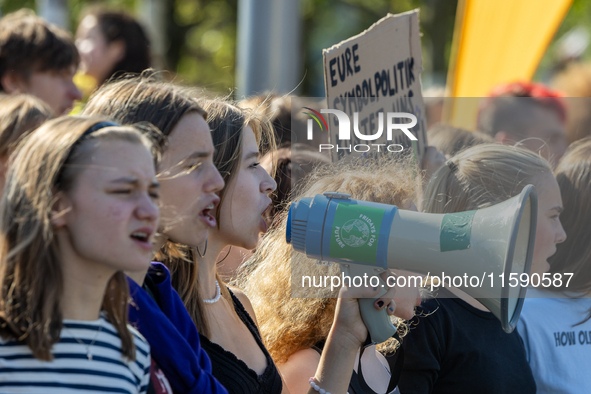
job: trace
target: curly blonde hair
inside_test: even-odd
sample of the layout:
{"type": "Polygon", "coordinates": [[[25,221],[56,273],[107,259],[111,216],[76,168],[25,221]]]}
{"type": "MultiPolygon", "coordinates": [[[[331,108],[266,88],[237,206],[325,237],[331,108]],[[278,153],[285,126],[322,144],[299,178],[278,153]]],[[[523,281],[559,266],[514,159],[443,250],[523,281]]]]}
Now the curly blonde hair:
{"type": "MultiPolygon", "coordinates": [[[[302,253],[294,252],[285,239],[288,206],[277,218],[275,224],[263,239],[255,253],[239,270],[235,284],[245,291],[253,305],[262,337],[269,352],[276,363],[281,364],[297,351],[309,348],[326,339],[333,322],[338,288],[331,291],[330,287],[312,288],[297,287],[303,275],[340,275],[340,267],[335,264],[330,266],[320,265],[302,253]]],[[[388,160],[380,160],[376,162],[343,164],[338,163],[317,168],[306,180],[298,197],[311,197],[327,191],[336,191],[350,194],[352,198],[406,207],[415,199],[419,181],[416,169],[408,162],[388,160]]],[[[379,345],[378,349],[387,353],[395,351],[400,343],[392,338],[379,345]]],[[[406,334],[407,326],[401,319],[393,318],[401,337],[406,334]]]]}

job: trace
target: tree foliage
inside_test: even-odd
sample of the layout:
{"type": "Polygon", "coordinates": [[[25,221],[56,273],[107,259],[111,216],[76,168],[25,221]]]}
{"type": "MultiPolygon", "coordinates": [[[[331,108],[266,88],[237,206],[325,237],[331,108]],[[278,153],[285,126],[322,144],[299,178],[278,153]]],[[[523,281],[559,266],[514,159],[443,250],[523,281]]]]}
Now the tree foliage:
{"type": "MultiPolygon", "coordinates": [[[[300,0],[302,28],[302,58],[305,77],[302,81],[300,94],[310,96],[323,94],[322,50],[363,31],[388,13],[399,13],[419,8],[424,63],[423,84],[427,86],[434,84],[444,85],[449,60],[457,2],[456,0],[300,0]]],[[[166,38],[167,46],[163,64],[186,81],[216,92],[227,93],[235,87],[235,74],[237,31],[237,10],[239,0],[163,0],[165,5],[165,31],[161,32],[166,38]]],[[[541,65],[538,75],[541,79],[555,67],[557,40],[576,26],[591,27],[591,0],[574,0],[572,7],[559,29],[541,65]]],[[[143,0],[67,0],[73,31],[85,9],[92,5],[103,5],[126,10],[137,16],[143,0]]],[[[0,0],[0,6],[3,14],[25,7],[35,9],[36,0],[0,0]]],[[[583,58],[591,58],[591,51],[588,47],[583,58]]]]}

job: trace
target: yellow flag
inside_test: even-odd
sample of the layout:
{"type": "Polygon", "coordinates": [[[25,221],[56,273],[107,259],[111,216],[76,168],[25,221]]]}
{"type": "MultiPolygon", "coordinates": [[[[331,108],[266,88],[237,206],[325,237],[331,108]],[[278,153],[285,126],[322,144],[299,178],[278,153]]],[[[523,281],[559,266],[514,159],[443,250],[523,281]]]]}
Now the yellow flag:
{"type": "MultiPolygon", "coordinates": [[[[448,79],[447,92],[448,97],[485,97],[495,85],[517,81],[530,81],[551,40],[570,7],[572,0],[459,0],[456,19],[448,79]]],[[[455,99],[447,101],[453,104],[445,110],[447,121],[456,126],[474,130],[479,99],[455,99]]]]}

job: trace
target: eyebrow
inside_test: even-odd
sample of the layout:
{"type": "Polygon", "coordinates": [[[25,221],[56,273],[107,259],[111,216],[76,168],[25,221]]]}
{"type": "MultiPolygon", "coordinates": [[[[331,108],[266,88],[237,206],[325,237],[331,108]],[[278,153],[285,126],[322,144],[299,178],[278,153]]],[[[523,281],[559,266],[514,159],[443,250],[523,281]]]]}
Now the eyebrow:
{"type": "Polygon", "coordinates": [[[186,159],[183,160],[188,160],[196,158],[205,158],[213,154],[209,151],[197,151],[195,152],[184,158],[186,159]]]}
{"type": "Polygon", "coordinates": [[[254,157],[254,158],[258,158],[260,155],[259,151],[255,151],[248,153],[244,158],[243,160],[247,160],[254,157]]]}
{"type": "MultiPolygon", "coordinates": [[[[135,186],[139,185],[139,179],[135,177],[124,177],[113,180],[109,183],[122,184],[131,184],[135,186]]],[[[155,188],[159,189],[160,187],[160,183],[156,181],[152,181],[150,184],[149,188],[155,188]]]]}
{"type": "Polygon", "coordinates": [[[551,210],[555,210],[559,213],[562,213],[564,210],[565,209],[561,206],[556,206],[550,209],[551,210]]]}

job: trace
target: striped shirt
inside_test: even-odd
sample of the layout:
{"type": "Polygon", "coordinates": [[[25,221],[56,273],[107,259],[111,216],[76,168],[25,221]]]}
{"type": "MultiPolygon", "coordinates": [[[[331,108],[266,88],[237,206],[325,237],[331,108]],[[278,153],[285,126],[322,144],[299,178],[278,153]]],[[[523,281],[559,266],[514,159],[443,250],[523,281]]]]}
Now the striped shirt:
{"type": "Polygon", "coordinates": [[[129,327],[133,335],[136,348],[136,361],[129,361],[121,354],[121,341],[114,326],[102,315],[97,321],[80,321],[64,319],[59,342],[52,346],[53,361],[49,362],[36,359],[29,348],[24,343],[0,338],[0,393],[58,394],[91,393],[120,393],[129,394],[146,393],[150,375],[150,347],[137,331],[129,327]]]}

